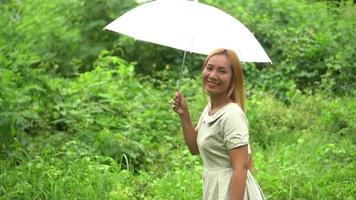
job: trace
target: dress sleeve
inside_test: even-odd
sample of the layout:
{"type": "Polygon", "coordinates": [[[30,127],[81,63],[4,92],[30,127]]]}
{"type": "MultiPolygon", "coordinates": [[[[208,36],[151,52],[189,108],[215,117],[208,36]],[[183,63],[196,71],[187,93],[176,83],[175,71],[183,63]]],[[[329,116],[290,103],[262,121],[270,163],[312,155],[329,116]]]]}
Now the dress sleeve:
{"type": "Polygon", "coordinates": [[[242,110],[233,109],[228,111],[230,112],[226,112],[224,117],[221,123],[222,127],[222,131],[223,139],[225,145],[228,150],[231,149],[245,145],[249,144],[249,139],[248,122],[246,117],[242,110]]]}

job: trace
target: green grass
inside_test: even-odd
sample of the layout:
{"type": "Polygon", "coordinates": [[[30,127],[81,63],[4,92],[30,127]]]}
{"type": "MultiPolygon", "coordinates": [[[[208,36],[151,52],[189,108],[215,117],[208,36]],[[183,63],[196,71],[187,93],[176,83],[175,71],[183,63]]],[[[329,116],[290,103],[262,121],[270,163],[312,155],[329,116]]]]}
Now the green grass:
{"type": "MultiPolygon", "coordinates": [[[[282,141],[278,144],[267,150],[259,149],[254,150],[258,152],[255,156],[255,162],[258,169],[257,178],[260,182],[266,194],[269,199],[354,199],[356,192],[356,175],[355,166],[356,148],[348,139],[340,139],[336,140],[329,136],[321,133],[311,133],[307,134],[303,133],[294,143],[283,143],[282,141]]],[[[287,132],[285,137],[288,137],[287,132]]]]}
{"type": "MultiPolygon", "coordinates": [[[[22,152],[14,160],[1,160],[1,177],[0,191],[1,199],[148,199],[187,199],[199,199],[202,192],[202,182],[201,178],[202,166],[199,157],[191,156],[184,147],[174,150],[162,165],[152,165],[149,170],[136,172],[120,168],[117,162],[111,158],[95,154],[90,147],[76,140],[70,140],[58,148],[36,146],[36,152],[22,152]]],[[[281,141],[270,148],[266,149],[254,144],[254,174],[269,199],[355,199],[356,190],[355,171],[356,148],[348,139],[337,139],[321,133],[299,133],[299,137],[296,141],[287,143],[281,141]]]]}
{"type": "Polygon", "coordinates": [[[104,157],[93,154],[88,146],[76,140],[65,142],[62,146],[57,147],[45,146],[46,147],[36,146],[36,152],[19,152],[19,156],[10,160],[1,160],[1,179],[0,193],[2,199],[103,199],[107,199],[112,188],[112,182],[114,177],[120,172],[114,160],[108,157],[104,157]]]}
{"type": "MultiPolygon", "coordinates": [[[[126,200],[137,199],[156,200],[175,199],[183,200],[200,199],[202,192],[202,164],[200,158],[190,155],[183,140],[178,116],[171,110],[170,101],[174,93],[175,84],[173,80],[155,86],[146,80],[137,78],[133,66],[114,56],[105,56],[97,60],[95,70],[71,79],[53,78],[39,72],[30,70],[28,76],[38,78],[42,82],[22,87],[13,84],[14,72],[3,70],[9,74],[0,83],[7,89],[2,91],[2,112],[0,112],[2,126],[0,144],[0,199],[113,199],[126,200]],[[14,98],[13,89],[20,98],[14,98]]],[[[291,93],[286,102],[267,92],[254,89],[249,90],[247,114],[249,119],[251,139],[255,166],[254,173],[268,199],[355,199],[356,134],[356,99],[352,96],[337,97],[321,90],[314,94],[304,94],[291,87],[291,93]]],[[[201,93],[199,77],[195,79],[185,78],[183,89],[191,110],[192,118],[196,121],[206,101],[201,93]]]]}
{"type": "MultiPolygon", "coordinates": [[[[191,156],[185,146],[177,122],[175,132],[175,145],[169,144],[160,144],[160,149],[156,149],[157,160],[153,160],[138,168],[125,160],[126,156],[115,159],[104,154],[99,148],[105,148],[82,139],[78,136],[61,133],[48,136],[27,136],[28,145],[19,142],[14,144],[17,148],[9,153],[5,159],[0,160],[0,199],[134,199],[155,199],[159,200],[172,199],[190,200],[200,198],[202,193],[202,165],[199,157],[191,156]]],[[[264,138],[262,133],[256,137],[252,137],[253,142],[254,174],[268,199],[355,199],[356,193],[356,150],[354,136],[354,126],[351,122],[354,117],[354,102],[352,98],[321,99],[319,96],[301,96],[302,99],[289,106],[280,103],[271,96],[265,95],[266,98],[253,102],[260,97],[256,94],[251,101],[255,106],[249,109],[251,128],[251,134],[258,132],[268,133],[264,138]],[[255,124],[259,121],[263,121],[265,125],[255,124]],[[319,111],[325,112],[325,115],[319,115],[319,111]]],[[[151,148],[158,146],[150,144],[151,148]]]]}

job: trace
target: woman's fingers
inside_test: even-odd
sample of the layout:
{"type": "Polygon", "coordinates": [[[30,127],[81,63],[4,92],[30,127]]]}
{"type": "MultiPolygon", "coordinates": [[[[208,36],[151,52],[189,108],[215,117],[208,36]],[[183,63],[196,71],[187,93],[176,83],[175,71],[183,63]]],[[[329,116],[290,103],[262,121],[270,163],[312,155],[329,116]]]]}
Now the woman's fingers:
{"type": "Polygon", "coordinates": [[[181,108],[182,104],[182,98],[183,100],[181,92],[176,92],[174,97],[172,101],[172,107],[174,111],[180,113],[182,112],[181,108]]]}
{"type": "Polygon", "coordinates": [[[173,100],[174,100],[174,103],[180,104],[181,102],[181,98],[182,100],[180,93],[178,92],[176,92],[175,96],[173,100]]]}

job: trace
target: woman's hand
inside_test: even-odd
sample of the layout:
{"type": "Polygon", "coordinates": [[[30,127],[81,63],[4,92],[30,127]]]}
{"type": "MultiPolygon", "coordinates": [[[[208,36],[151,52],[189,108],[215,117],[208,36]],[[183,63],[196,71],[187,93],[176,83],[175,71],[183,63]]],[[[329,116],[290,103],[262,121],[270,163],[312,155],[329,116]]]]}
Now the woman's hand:
{"type": "Polygon", "coordinates": [[[173,110],[177,113],[181,115],[189,113],[188,112],[188,108],[184,97],[182,93],[183,92],[177,91],[173,99],[172,106],[173,110]]]}

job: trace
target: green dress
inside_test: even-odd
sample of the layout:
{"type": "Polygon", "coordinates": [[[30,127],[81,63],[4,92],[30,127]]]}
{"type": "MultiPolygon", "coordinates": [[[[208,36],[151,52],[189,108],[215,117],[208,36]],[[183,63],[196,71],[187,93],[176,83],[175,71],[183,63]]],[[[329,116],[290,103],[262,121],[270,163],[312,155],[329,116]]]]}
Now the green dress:
{"type": "MultiPolygon", "coordinates": [[[[214,114],[210,116],[209,113],[209,103],[205,108],[200,117],[197,127],[198,131],[197,142],[200,154],[202,158],[204,168],[203,177],[203,200],[230,200],[230,191],[232,188],[230,187],[232,172],[228,150],[230,149],[249,144],[248,122],[244,113],[237,103],[229,103],[214,114]]],[[[262,191],[249,170],[248,170],[247,174],[244,200],[261,200],[265,199],[262,191]]],[[[249,154],[251,153],[250,147],[248,146],[249,154]]]]}

